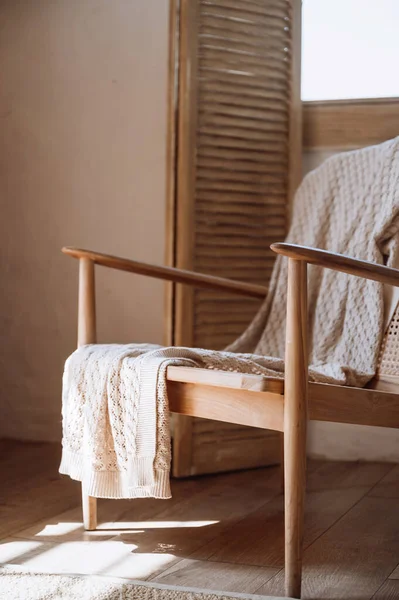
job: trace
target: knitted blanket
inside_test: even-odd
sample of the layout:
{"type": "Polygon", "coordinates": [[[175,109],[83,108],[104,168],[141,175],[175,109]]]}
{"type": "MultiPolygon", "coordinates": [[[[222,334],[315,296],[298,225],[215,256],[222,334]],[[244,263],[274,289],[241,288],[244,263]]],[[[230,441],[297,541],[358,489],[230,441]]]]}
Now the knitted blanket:
{"type": "MultiPolygon", "coordinates": [[[[91,345],[80,348],[67,360],[63,380],[63,451],[60,472],[81,481],[87,494],[97,497],[127,498],[142,497],[169,498],[170,434],[166,379],[166,371],[169,364],[252,373],[282,377],[284,370],[285,321],[287,276],[287,259],[277,257],[268,295],[256,317],[243,334],[224,352],[184,348],[164,348],[152,345],[91,345]]],[[[292,223],[287,241],[325,249],[382,264],[393,264],[397,260],[399,249],[399,137],[380,145],[333,156],[305,178],[296,195],[292,223]]],[[[312,381],[363,387],[375,374],[382,335],[384,314],[382,284],[311,266],[308,275],[309,344],[309,376],[312,381]]]]}

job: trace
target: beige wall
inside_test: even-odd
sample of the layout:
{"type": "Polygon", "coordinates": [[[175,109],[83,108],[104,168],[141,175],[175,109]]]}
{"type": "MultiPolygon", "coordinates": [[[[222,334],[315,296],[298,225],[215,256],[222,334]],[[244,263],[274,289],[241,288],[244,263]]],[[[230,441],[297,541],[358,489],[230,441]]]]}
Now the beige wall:
{"type": "MultiPolygon", "coordinates": [[[[75,347],[77,275],[77,262],[60,255],[61,245],[76,245],[162,263],[164,244],[166,99],[168,18],[168,2],[120,0],[3,0],[0,6],[0,117],[1,284],[0,311],[1,348],[0,353],[0,435],[34,439],[59,439],[61,378],[63,361],[75,347]]],[[[99,322],[99,341],[162,341],[162,284],[125,274],[98,270],[99,322]]]]}

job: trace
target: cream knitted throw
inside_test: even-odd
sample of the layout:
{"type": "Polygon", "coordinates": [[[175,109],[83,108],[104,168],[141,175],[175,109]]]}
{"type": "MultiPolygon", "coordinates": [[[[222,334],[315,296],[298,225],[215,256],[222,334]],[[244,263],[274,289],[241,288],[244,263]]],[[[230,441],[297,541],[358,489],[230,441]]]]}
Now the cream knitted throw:
{"type": "MultiPolygon", "coordinates": [[[[86,493],[98,497],[169,497],[170,435],[165,369],[171,364],[278,376],[283,377],[287,260],[278,256],[267,297],[257,316],[240,338],[225,352],[183,348],[163,348],[152,345],[90,345],[77,350],[66,362],[63,384],[63,452],[60,472],[82,481],[86,493]]],[[[383,264],[385,254],[388,264],[395,262],[399,251],[399,137],[381,145],[334,156],[306,177],[296,195],[293,222],[287,241],[330,250],[383,264]]],[[[315,381],[363,387],[375,374],[383,326],[382,286],[376,283],[311,266],[308,277],[310,344],[310,378],[315,381]]]]}

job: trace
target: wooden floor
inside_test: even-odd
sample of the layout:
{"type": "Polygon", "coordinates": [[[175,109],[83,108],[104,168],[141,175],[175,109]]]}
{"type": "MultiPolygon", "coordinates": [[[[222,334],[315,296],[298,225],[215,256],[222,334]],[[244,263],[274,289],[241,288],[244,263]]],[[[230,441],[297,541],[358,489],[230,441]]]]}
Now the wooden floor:
{"type": "MultiPolygon", "coordinates": [[[[271,468],[172,482],[173,500],[99,501],[100,530],[91,533],[83,532],[79,507],[80,489],[79,484],[57,474],[60,452],[58,445],[44,444],[24,444],[0,441],[0,564],[23,565],[36,571],[79,573],[147,580],[168,584],[267,595],[283,595],[283,501],[279,489],[279,469],[271,468]]],[[[304,598],[387,599],[399,598],[399,466],[376,463],[336,463],[314,462],[309,465],[305,547],[304,598]]]]}

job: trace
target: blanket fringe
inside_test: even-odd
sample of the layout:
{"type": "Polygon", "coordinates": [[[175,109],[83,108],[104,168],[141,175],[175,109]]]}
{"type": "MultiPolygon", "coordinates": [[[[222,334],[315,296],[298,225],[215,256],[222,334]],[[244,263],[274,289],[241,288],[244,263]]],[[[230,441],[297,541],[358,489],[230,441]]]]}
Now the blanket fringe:
{"type": "MultiPolygon", "coordinates": [[[[117,499],[128,498],[132,499],[137,498],[150,498],[167,499],[171,498],[170,479],[170,474],[169,470],[154,469],[154,480],[152,484],[146,485],[137,485],[129,480],[129,474],[118,471],[93,471],[90,469],[85,469],[85,461],[82,456],[63,449],[61,463],[59,470],[60,473],[69,476],[73,479],[84,483],[83,491],[87,495],[98,498],[108,498],[117,499]]],[[[146,465],[141,465],[137,472],[146,471],[146,465]]]]}

